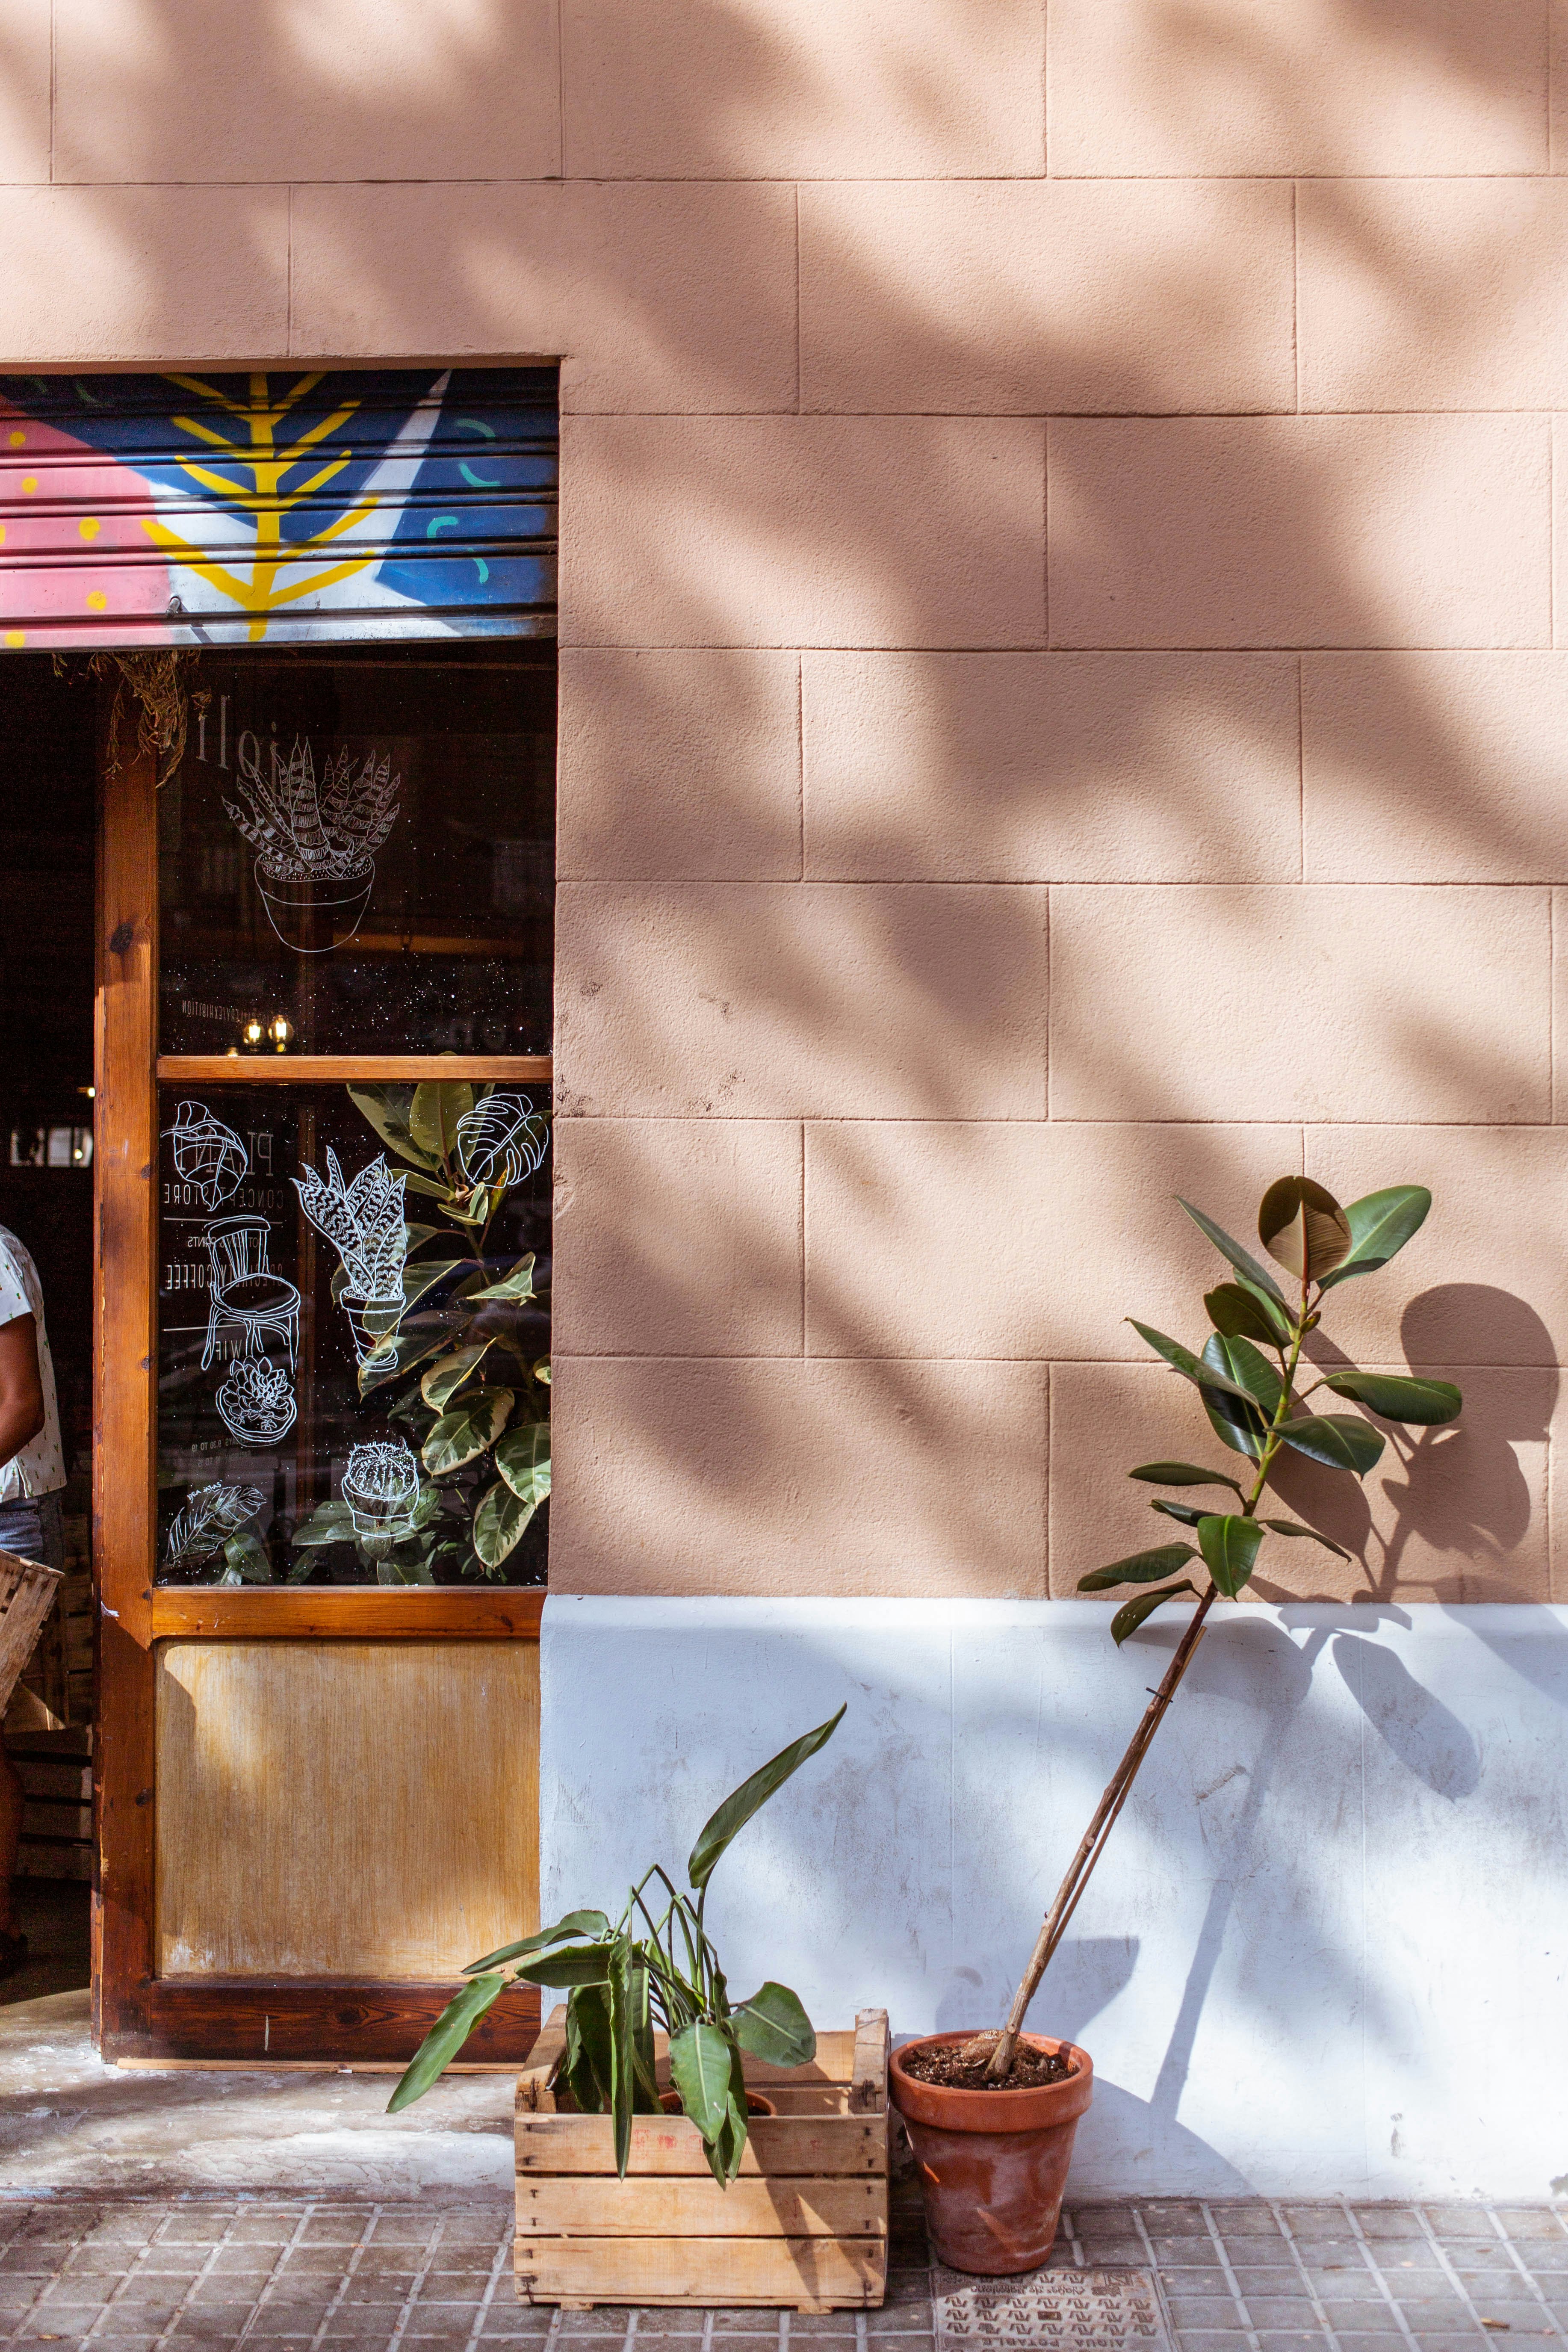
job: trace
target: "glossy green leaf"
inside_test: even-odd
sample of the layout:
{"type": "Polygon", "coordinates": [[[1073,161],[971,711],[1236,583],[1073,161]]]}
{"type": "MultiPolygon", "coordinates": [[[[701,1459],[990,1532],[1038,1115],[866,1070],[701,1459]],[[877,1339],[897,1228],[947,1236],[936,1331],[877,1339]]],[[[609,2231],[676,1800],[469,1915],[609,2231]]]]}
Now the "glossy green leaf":
{"type": "Polygon", "coordinates": [[[1300,1281],[1319,1283],[1349,1255],[1353,1246],[1352,1231],[1343,1208],[1325,1188],[1305,1176],[1292,1175],[1279,1179],[1267,1190],[1259,1209],[1258,1234],[1269,1254],[1300,1281]]]}
{"type": "Polygon", "coordinates": [[[510,1429],[495,1446],[496,1470],[518,1497],[535,1506],[548,1497],[551,1490],[550,1423],[531,1423],[510,1429]]]}
{"type": "Polygon", "coordinates": [[[1280,1374],[1250,1340],[1243,1337],[1227,1337],[1216,1331],[1205,1342],[1201,1360],[1210,1377],[1219,1371],[1254,1401],[1267,1420],[1271,1419],[1284,1389],[1280,1374]]]}
{"type": "Polygon", "coordinates": [[[438,1165],[455,1152],[458,1122],[474,1108],[474,1088],[458,1080],[423,1083],[415,1088],[410,1108],[409,1121],[413,1142],[438,1165]]]}
{"type": "Polygon", "coordinates": [[[479,1389],[457,1408],[439,1418],[426,1438],[421,1454],[426,1467],[436,1476],[449,1475],[489,1449],[504,1426],[516,1398],[510,1389],[497,1387],[479,1389]]]}
{"type": "Polygon", "coordinates": [[[1350,1552],[1316,1530],[1288,1519],[1269,1518],[1260,1522],[1263,1526],[1281,1536],[1311,1539],[1335,1555],[1348,1560],[1354,1557],[1350,1552]]]}
{"type": "Polygon", "coordinates": [[[1462,1392],[1452,1383],[1424,1378],[1352,1371],[1327,1374],[1324,1384],[1331,1392],[1359,1402],[1384,1418],[1406,1425],[1443,1425],[1455,1420],[1462,1410],[1462,1392]]]}
{"type": "Polygon", "coordinates": [[[1284,1297],[1274,1278],[1268,1269],[1201,1211],[1181,1196],[1176,1196],[1180,1205],[1237,1272],[1251,1280],[1261,1289],[1284,1306],[1284,1297]]]}
{"type": "Polygon", "coordinates": [[[1285,1344],[1289,1339],[1289,1327],[1280,1309],[1254,1286],[1238,1282],[1221,1284],[1205,1295],[1205,1306],[1215,1331],[1228,1337],[1244,1338],[1268,1345],[1285,1344]]]}
{"type": "Polygon", "coordinates": [[[499,1568],[513,1550],[534,1515],[537,1504],[521,1498],[506,1482],[498,1479],[484,1494],[476,1507],[472,1523],[472,1539],[475,1550],[487,1568],[499,1568]]]}
{"type": "Polygon", "coordinates": [[[521,1962],[515,1972],[520,1980],[555,1989],[607,1982],[620,1940],[614,1936],[579,1945],[555,1945],[521,1962]]]}
{"type": "Polygon", "coordinates": [[[423,1375],[420,1386],[423,1401],[438,1412],[445,1410],[457,1391],[476,1370],[491,1343],[487,1339],[453,1349],[445,1355],[423,1375]]]}
{"type": "Polygon", "coordinates": [[[693,1891],[701,1891],[729,1843],[780,1787],[833,1736],[847,1709],[847,1702],[833,1717],[788,1745],[738,1787],[718,1808],[702,1829],[689,1858],[689,1879],[693,1891]]]}
{"type": "Polygon", "coordinates": [[[563,2069],[571,2095],[581,2112],[602,2113],[610,2105],[613,2073],[613,2054],[610,1995],[607,1984],[580,1987],[569,1993],[567,2005],[566,2042],[563,2069]]]}
{"type": "Polygon", "coordinates": [[[1257,1520],[1237,1515],[1216,1515],[1201,1519],[1197,1531],[1203,1557],[1216,1588],[1228,1598],[1235,1598],[1252,1575],[1262,1538],[1262,1529],[1257,1520]]]}
{"type": "Polygon", "coordinates": [[[742,2050],[766,2063],[792,2068],[807,2063],[816,2056],[816,2036],[799,1997],[789,1988],[770,1980],[734,2011],[735,2039],[742,2050]]]}
{"type": "Polygon", "coordinates": [[[1304,1415],[1283,1423],[1278,1433],[1295,1450],[1329,1466],[1347,1470],[1360,1477],[1374,1465],[1384,1448],[1384,1437],[1358,1416],[1304,1415]]]}
{"type": "Polygon", "coordinates": [[[426,1175],[417,1170],[410,1170],[405,1178],[406,1191],[439,1201],[449,1207],[452,1197],[452,1189],[448,1183],[439,1177],[426,1175]]]}
{"type": "Polygon", "coordinates": [[[477,1290],[470,1295],[478,1301],[523,1301],[532,1297],[535,1255],[531,1252],[519,1262],[500,1282],[477,1290]]]}
{"type": "Polygon", "coordinates": [[[1248,1340],[1228,1339],[1215,1332],[1206,1340],[1202,1360],[1211,1375],[1224,1374],[1232,1385],[1224,1389],[1205,1383],[1201,1398],[1212,1429],[1230,1449],[1256,1461],[1262,1456],[1268,1421],[1271,1416],[1280,1386],[1279,1375],[1273,1372],[1248,1340]],[[1246,1399],[1233,1392],[1237,1387],[1247,1391],[1246,1399]]]}
{"type": "Polygon", "coordinates": [[[224,1556],[228,1568],[241,1582],[271,1584],[272,1570],[269,1557],[255,1534],[247,1529],[228,1538],[224,1546],[224,1556]]]}
{"type": "Polygon", "coordinates": [[[403,1276],[405,1315],[439,1284],[448,1278],[468,1261],[461,1257],[447,1255],[405,1264],[403,1276]]]}
{"type": "Polygon", "coordinates": [[[721,2189],[726,2189],[740,2170],[749,2130],[748,2109],[742,2054],[738,2047],[732,2047],[725,2122],[716,2142],[707,2149],[710,2170],[721,2189]]]}
{"type": "Polygon", "coordinates": [[[1406,1185],[1389,1188],[1346,1205],[1344,1212],[1353,1241],[1351,1255],[1321,1284],[1324,1290],[1348,1279],[1381,1270],[1418,1231],[1431,1208],[1431,1194],[1426,1187],[1406,1185]]]}
{"type": "Polygon", "coordinates": [[[1178,1583],[1152,1593],[1138,1596],[1125,1603],[1117,1611],[1111,1621],[1110,1631],[1118,1648],[1165,1601],[1185,1594],[1195,1597],[1195,1588],[1185,1579],[1178,1583]]]}
{"type": "Polygon", "coordinates": [[[401,1159],[419,1168],[429,1169],[438,1165],[438,1154],[435,1159],[414,1140],[409,1119],[415,1089],[405,1087],[349,1084],[345,1091],[382,1140],[401,1159]]]}
{"type": "Polygon", "coordinates": [[[636,2066],[630,1955],[625,1941],[617,1941],[613,1953],[609,1981],[611,2023],[613,2141],[617,2175],[624,2180],[629,2159],[631,2130],[636,2095],[636,2066]]]}
{"type": "Polygon", "coordinates": [[[584,1909],[568,1914],[551,1927],[492,1952],[465,1968],[463,1975],[471,1975],[574,1938],[599,1941],[610,1936],[610,1921],[601,1910],[584,1909]]]}
{"type": "Polygon", "coordinates": [[[1104,1591],[1121,1584],[1150,1582],[1169,1575],[1196,1556],[1192,1546],[1175,1543],[1133,1554],[1079,1578],[1077,1588],[1079,1592],[1104,1591]]]}
{"type": "Polygon", "coordinates": [[[349,1507],[340,1501],[325,1501],[318,1506],[307,1520],[295,1529],[291,1541],[294,1548],[315,1548],[352,1539],[354,1532],[349,1507]]]}
{"type": "Polygon", "coordinates": [[[1242,1488],[1226,1475],[1181,1462],[1166,1461],[1139,1465],[1127,1474],[1130,1477],[1148,1483],[1184,1486],[1227,1486],[1241,1496],[1242,1488]]]}
{"type": "Polygon", "coordinates": [[[669,2039],[669,2065],[672,2083],[681,2097],[682,2107],[706,2141],[715,2140],[725,2121],[732,2055],[728,2037],[714,2025],[699,2021],[669,2039]]]}
{"type": "Polygon", "coordinates": [[[362,1398],[405,1372],[448,1344],[451,1335],[447,1320],[428,1321],[422,1318],[411,1325],[405,1325],[377,1344],[358,1368],[358,1386],[362,1398]]]}
{"type": "Polygon", "coordinates": [[[1200,1387],[1208,1387],[1235,1395],[1244,1402],[1250,1404],[1253,1401],[1250,1391],[1232,1378],[1219,1366],[1209,1366],[1181,1343],[1132,1318],[1127,1318],[1128,1321],[1151,1348],[1181,1374],[1200,1387]]]}
{"type": "Polygon", "coordinates": [[[469,1979],[444,2011],[399,2081],[388,2103],[387,2113],[400,2112],[423,2095],[461,2050],[477,2023],[508,1985],[507,1976],[496,1972],[469,1979]]]}
{"type": "Polygon", "coordinates": [[[1188,1527],[1195,1528],[1201,1518],[1208,1514],[1205,1506],[1163,1497],[1154,1500],[1150,1507],[1153,1509],[1188,1527]]]}

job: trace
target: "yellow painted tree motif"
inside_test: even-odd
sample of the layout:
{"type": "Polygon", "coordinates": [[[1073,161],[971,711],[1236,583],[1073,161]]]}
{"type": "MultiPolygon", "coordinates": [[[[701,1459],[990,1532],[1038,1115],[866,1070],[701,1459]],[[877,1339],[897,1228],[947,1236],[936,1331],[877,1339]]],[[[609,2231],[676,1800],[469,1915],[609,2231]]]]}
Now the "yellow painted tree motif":
{"type": "Polygon", "coordinates": [[[289,442],[279,445],[291,411],[322,379],[321,371],[305,374],[282,396],[273,396],[265,373],[248,375],[248,399],[240,402],[195,376],[174,375],[168,381],[240,423],[247,437],[236,439],[202,415],[174,415],[177,428],[224,454],[220,460],[248,479],[241,484],[192,457],[176,461],[201,490],[253,518],[257,541],[247,580],[155,518],[144,519],[144,528],[159,546],[250,614],[249,640],[261,641],[272,613],[368,568],[377,558],[372,553],[304,573],[300,560],[357,527],[379,504],[374,495],[363,498],[313,537],[284,542],[281,532],[284,516],[314,495],[353,461],[353,449],[331,456],[302,482],[285,491],[283,479],[350,421],[360,404],[348,400],[289,442]]]}

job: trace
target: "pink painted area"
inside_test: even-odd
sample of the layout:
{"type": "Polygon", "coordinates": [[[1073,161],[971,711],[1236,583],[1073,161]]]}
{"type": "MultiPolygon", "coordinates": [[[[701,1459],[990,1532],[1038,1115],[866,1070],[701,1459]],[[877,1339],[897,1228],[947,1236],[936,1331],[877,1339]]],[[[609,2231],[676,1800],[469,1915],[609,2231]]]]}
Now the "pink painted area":
{"type": "Polygon", "coordinates": [[[157,645],[172,641],[165,616],[173,588],[168,568],[144,529],[154,505],[147,485],[137,473],[58,429],[0,402],[0,649],[100,645],[113,625],[113,642],[157,645]]]}

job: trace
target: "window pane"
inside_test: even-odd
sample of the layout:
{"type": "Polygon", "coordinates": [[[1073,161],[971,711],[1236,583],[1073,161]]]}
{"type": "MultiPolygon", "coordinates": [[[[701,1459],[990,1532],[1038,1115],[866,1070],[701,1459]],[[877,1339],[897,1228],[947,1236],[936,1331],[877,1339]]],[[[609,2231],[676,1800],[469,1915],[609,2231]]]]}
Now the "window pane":
{"type": "Polygon", "coordinates": [[[202,1095],[161,1089],[158,1577],[169,1583],[539,1583],[544,1581],[549,1459],[550,1095],[546,1088],[446,1083],[419,1087],[221,1086],[202,1095]]]}
{"type": "Polygon", "coordinates": [[[161,1051],[181,1055],[244,1049],[251,1024],[263,1044],[279,1021],[291,1051],[527,1053],[550,1050],[554,837],[554,647],[484,647],[204,656],[193,677],[185,753],[160,793],[161,1051]]]}

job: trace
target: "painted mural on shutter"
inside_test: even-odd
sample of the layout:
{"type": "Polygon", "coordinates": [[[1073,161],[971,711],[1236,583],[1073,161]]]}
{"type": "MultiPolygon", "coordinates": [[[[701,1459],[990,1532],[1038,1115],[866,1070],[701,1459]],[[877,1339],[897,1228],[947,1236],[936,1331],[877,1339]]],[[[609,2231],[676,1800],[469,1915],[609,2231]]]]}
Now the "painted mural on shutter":
{"type": "Polygon", "coordinates": [[[554,634],[558,430],[554,369],[426,369],[369,373],[291,371],[237,374],[0,376],[0,645],[8,649],[276,645],[302,642],[554,634]]]}

